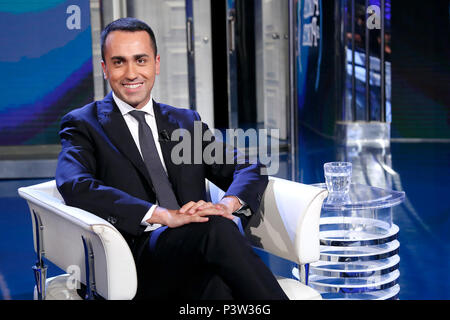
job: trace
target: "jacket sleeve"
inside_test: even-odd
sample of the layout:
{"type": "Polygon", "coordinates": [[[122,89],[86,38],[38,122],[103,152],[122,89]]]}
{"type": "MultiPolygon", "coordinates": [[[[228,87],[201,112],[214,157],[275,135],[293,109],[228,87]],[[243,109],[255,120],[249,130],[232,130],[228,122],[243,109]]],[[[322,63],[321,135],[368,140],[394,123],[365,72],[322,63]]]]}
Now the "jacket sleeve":
{"type": "Polygon", "coordinates": [[[108,221],[121,231],[137,236],[143,232],[144,227],[140,225],[142,219],[152,205],[152,203],[136,198],[121,190],[106,185],[97,178],[97,162],[95,154],[95,144],[90,134],[86,121],[78,119],[70,113],[62,118],[60,134],[62,149],[59,155],[57,167],[55,176],[57,187],[67,205],[84,209],[108,221]]]}

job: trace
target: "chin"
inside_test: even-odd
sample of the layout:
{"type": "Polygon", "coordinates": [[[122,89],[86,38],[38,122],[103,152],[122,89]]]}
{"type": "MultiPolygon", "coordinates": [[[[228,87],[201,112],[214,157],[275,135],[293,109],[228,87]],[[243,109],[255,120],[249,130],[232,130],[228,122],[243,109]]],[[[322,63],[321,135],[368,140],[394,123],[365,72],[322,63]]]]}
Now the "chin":
{"type": "Polygon", "coordinates": [[[147,98],[143,97],[141,98],[140,96],[139,98],[135,96],[136,97],[130,97],[130,99],[127,99],[126,102],[130,105],[134,107],[136,107],[141,104],[144,105],[146,104],[147,100],[147,98]]]}
{"type": "Polygon", "coordinates": [[[135,108],[140,104],[144,102],[141,100],[125,99],[126,100],[122,100],[131,106],[135,108]]]}

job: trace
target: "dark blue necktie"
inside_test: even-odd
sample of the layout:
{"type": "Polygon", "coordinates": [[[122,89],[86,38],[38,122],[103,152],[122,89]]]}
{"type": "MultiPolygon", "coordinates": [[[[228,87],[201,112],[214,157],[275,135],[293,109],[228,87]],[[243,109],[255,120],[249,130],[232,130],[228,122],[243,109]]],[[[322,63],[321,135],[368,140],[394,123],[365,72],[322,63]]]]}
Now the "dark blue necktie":
{"type": "Polygon", "coordinates": [[[161,162],[152,133],[151,129],[145,121],[145,112],[136,110],[134,110],[129,113],[139,122],[139,141],[142,155],[150,176],[155,191],[159,206],[169,209],[178,209],[180,208],[170,182],[161,162]]]}

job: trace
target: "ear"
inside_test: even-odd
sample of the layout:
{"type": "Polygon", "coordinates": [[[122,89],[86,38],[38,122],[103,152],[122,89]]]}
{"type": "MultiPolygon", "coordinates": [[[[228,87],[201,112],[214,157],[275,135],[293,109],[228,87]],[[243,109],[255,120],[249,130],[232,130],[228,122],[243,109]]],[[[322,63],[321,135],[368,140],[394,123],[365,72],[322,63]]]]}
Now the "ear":
{"type": "Polygon", "coordinates": [[[102,60],[101,59],[101,64],[103,72],[104,79],[106,80],[108,79],[106,65],[104,61],[102,60]]]}
{"type": "Polygon", "coordinates": [[[159,75],[160,73],[160,55],[156,55],[155,60],[155,66],[156,70],[155,71],[156,75],[159,75]]]}

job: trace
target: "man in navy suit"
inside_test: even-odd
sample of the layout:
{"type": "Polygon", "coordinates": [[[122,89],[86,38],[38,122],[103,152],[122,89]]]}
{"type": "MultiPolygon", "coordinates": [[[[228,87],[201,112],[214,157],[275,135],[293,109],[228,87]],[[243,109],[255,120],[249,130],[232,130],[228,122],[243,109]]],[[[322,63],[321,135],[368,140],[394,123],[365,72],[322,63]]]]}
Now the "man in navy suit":
{"type": "MultiPolygon", "coordinates": [[[[216,163],[194,162],[175,164],[172,160],[172,150],[179,141],[171,141],[172,133],[177,129],[183,129],[186,134],[194,136],[195,125],[201,123],[202,134],[209,130],[196,111],[176,108],[153,101],[151,93],[156,76],[159,72],[160,61],[153,32],[145,23],[133,18],[123,18],[110,23],[102,33],[102,69],[113,91],[102,100],[74,110],[62,118],[60,135],[62,146],[56,173],[57,186],[67,204],[85,209],[107,220],[120,231],[130,246],[136,261],[138,276],[138,292],[136,298],[245,299],[286,299],[286,296],[271,273],[254,252],[233,221],[235,214],[244,218],[258,210],[262,195],[267,185],[267,176],[261,175],[261,164],[216,163]],[[218,205],[206,201],[205,177],[227,192],[218,205]],[[158,193],[164,180],[171,188],[163,192],[173,194],[173,204],[162,206],[164,194],[158,193]],[[148,165],[150,156],[165,175],[158,181],[153,181],[155,168],[148,165]],[[151,137],[154,148],[151,153],[142,141],[151,137]]],[[[225,153],[230,151],[214,138],[212,142],[201,141],[202,151],[211,142],[225,153]]],[[[196,141],[190,141],[193,151],[196,141]]],[[[233,150],[234,161],[238,154],[233,150]]]]}

